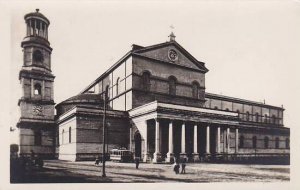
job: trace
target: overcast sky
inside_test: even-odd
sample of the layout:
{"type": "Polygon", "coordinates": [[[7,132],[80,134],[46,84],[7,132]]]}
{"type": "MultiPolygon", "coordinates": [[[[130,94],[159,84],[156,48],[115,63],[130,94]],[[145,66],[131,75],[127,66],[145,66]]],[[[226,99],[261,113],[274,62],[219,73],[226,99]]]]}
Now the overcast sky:
{"type": "Polygon", "coordinates": [[[11,61],[9,66],[10,106],[10,122],[13,127],[18,119],[16,115],[18,110],[17,101],[21,96],[18,78],[18,73],[23,63],[23,56],[20,44],[25,35],[26,29],[24,21],[24,15],[38,8],[51,22],[49,29],[49,40],[53,49],[52,56],[52,70],[55,77],[54,89],[55,101],[57,103],[77,94],[130,50],[132,44],[147,46],[167,41],[171,31],[175,32],[177,42],[199,60],[206,63],[206,67],[210,70],[206,75],[206,91],[261,102],[277,106],[283,105],[286,110],[284,122],[287,127],[292,127],[296,125],[299,113],[296,104],[300,95],[299,80],[299,72],[300,56],[299,52],[300,40],[300,1],[242,1],[210,2],[206,1],[185,3],[177,1],[158,2],[154,3],[144,1],[139,3],[135,1],[119,2],[91,1],[87,4],[74,1],[43,3],[37,1],[29,3],[7,3],[5,8],[10,17],[10,27],[11,61]],[[172,24],[174,29],[169,28],[172,24]]]}

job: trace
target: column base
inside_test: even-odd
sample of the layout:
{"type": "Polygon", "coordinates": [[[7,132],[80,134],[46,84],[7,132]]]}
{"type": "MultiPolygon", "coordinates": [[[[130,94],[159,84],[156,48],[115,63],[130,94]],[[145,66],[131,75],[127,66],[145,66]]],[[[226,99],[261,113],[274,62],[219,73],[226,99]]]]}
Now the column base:
{"type": "Polygon", "coordinates": [[[209,153],[205,153],[204,157],[204,161],[210,161],[211,159],[211,154],[209,153]]]}
{"type": "Polygon", "coordinates": [[[158,163],[162,161],[162,158],[161,153],[154,153],[153,156],[153,163],[158,163]]]}
{"type": "Polygon", "coordinates": [[[184,159],[187,158],[187,154],[185,153],[180,153],[180,159],[184,159]]]}
{"type": "Polygon", "coordinates": [[[149,156],[148,152],[147,154],[144,154],[143,158],[143,162],[147,162],[149,157],[149,156]]]}
{"type": "Polygon", "coordinates": [[[174,163],[174,153],[167,153],[166,162],[169,163],[174,163]]]}
{"type": "Polygon", "coordinates": [[[200,161],[199,154],[198,153],[194,153],[192,154],[193,158],[194,163],[195,162],[199,162],[200,161]]]}

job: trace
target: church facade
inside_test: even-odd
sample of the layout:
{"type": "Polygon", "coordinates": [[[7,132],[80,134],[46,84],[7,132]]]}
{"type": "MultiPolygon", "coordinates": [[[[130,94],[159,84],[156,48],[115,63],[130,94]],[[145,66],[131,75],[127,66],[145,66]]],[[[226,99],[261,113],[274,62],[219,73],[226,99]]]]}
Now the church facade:
{"type": "MultiPolygon", "coordinates": [[[[47,22],[40,24],[32,24],[29,16],[25,16],[28,29],[27,36],[22,43],[24,51],[24,65],[20,73],[20,79],[26,92],[20,100],[20,108],[24,110],[30,119],[25,121],[21,116],[19,127],[23,139],[31,139],[32,146],[22,149],[20,153],[33,149],[40,154],[49,154],[43,147],[50,144],[49,155],[64,160],[92,160],[102,152],[103,140],[103,124],[104,106],[107,106],[106,118],[106,151],[117,148],[125,148],[131,150],[135,157],[140,157],[143,161],[156,163],[165,162],[173,162],[175,158],[180,158],[184,157],[193,162],[227,160],[238,160],[252,158],[289,158],[290,129],[283,126],[283,108],[258,102],[214,94],[206,92],[205,79],[205,74],[209,71],[204,62],[199,61],[179,44],[172,33],[169,41],[145,47],[134,45],[121,59],[78,94],[56,105],[56,114],[54,118],[53,85],[54,77],[51,73],[50,60],[51,49],[49,44],[40,42],[37,46],[34,38],[43,38],[47,40],[47,22]],[[35,58],[35,52],[38,47],[44,58],[35,58]],[[30,112],[31,108],[36,111],[36,106],[42,106],[42,113],[30,112]],[[43,68],[43,74],[39,77],[32,73],[43,68]],[[40,143],[34,144],[37,137],[41,138],[40,143]],[[104,102],[104,95],[107,90],[108,98],[104,102]],[[31,133],[31,137],[24,136],[25,133],[31,133]],[[24,69],[31,74],[25,76],[24,69]],[[29,51],[27,59],[25,53],[29,51]],[[35,136],[42,132],[42,136],[35,136]],[[41,84],[36,88],[36,84],[41,84]]],[[[33,13],[39,19],[45,18],[37,13],[33,13]]],[[[21,140],[20,145],[24,144],[27,140],[21,140]]]]}

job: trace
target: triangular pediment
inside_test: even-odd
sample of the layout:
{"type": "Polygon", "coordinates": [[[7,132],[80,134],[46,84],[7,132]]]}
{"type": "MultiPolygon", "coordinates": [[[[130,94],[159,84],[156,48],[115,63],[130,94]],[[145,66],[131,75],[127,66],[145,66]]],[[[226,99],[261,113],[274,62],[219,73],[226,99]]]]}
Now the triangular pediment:
{"type": "Polygon", "coordinates": [[[178,65],[188,68],[198,70],[203,72],[207,72],[209,70],[205,67],[204,63],[199,61],[195,58],[181,46],[176,42],[174,41],[170,41],[172,42],[168,42],[151,46],[145,47],[141,47],[134,51],[133,53],[149,58],[178,65]]]}

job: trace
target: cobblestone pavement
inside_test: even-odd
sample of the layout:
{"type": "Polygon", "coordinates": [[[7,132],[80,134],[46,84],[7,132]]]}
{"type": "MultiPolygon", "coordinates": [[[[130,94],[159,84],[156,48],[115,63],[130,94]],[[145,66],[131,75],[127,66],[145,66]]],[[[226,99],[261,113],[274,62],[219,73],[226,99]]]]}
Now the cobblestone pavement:
{"type": "Polygon", "coordinates": [[[25,183],[52,183],[50,182],[61,183],[65,182],[74,183],[121,182],[130,183],[134,182],[145,183],[161,183],[170,182],[174,183],[179,182],[196,182],[200,183],[217,182],[271,182],[290,181],[290,168],[286,165],[251,165],[229,164],[214,164],[204,163],[196,164],[188,163],[186,169],[186,174],[175,174],[172,169],[172,165],[164,164],[151,164],[141,163],[139,169],[135,169],[135,163],[126,163],[106,162],[106,173],[107,177],[102,178],[102,166],[95,166],[93,162],[71,162],[56,160],[52,160],[50,161],[45,161],[44,169],[36,169],[26,173],[20,182],[25,183]]]}

